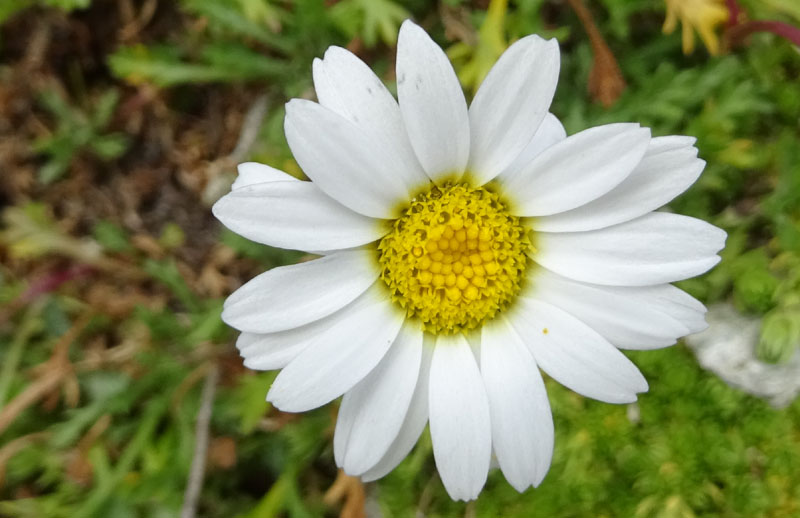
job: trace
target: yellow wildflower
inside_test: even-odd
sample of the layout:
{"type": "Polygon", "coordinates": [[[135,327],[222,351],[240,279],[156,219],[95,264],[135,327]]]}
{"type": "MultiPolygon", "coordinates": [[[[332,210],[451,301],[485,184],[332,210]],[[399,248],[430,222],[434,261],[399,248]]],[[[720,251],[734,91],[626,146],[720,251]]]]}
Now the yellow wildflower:
{"type": "Polygon", "coordinates": [[[679,18],[682,24],[682,45],[684,54],[691,54],[694,49],[694,29],[698,32],[702,41],[712,55],[718,55],[720,50],[719,39],[715,31],[716,27],[726,21],[729,16],[729,12],[723,0],[665,0],[667,8],[666,18],[663,27],[664,34],[670,34],[676,29],[679,18]]]}

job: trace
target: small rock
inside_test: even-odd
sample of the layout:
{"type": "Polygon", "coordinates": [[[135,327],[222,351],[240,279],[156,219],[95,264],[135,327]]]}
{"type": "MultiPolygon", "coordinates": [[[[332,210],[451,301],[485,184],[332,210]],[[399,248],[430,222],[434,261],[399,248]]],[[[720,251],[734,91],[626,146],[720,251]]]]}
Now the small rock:
{"type": "Polygon", "coordinates": [[[693,351],[702,367],[715,373],[731,386],[768,401],[775,408],[785,408],[800,394],[800,349],[784,364],[770,364],[760,361],[756,356],[756,348],[760,334],[761,319],[742,315],[730,304],[720,304],[710,308],[707,317],[709,328],[702,332],[686,337],[685,341],[693,351]]]}

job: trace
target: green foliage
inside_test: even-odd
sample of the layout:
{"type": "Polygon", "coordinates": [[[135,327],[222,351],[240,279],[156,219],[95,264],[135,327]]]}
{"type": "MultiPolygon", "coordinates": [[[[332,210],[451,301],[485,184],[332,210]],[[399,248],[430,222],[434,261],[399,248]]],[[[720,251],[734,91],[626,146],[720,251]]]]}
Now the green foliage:
{"type": "Polygon", "coordinates": [[[221,241],[228,246],[244,257],[256,260],[263,264],[293,264],[303,255],[298,252],[275,248],[266,246],[250,241],[245,238],[227,230],[223,230],[221,234],[221,241]]]}
{"type": "Polygon", "coordinates": [[[607,14],[607,20],[605,24],[608,34],[616,38],[625,39],[630,37],[632,31],[636,31],[636,24],[632,22],[632,17],[643,12],[650,11],[654,11],[663,12],[663,2],[656,0],[602,0],[599,2],[605,9],[605,14],[607,14]]]}
{"type": "Polygon", "coordinates": [[[58,8],[68,12],[77,9],[82,9],[88,7],[92,0],[3,0],[0,4],[0,24],[11,18],[15,14],[27,8],[38,5],[58,8]]]}
{"type": "Polygon", "coordinates": [[[507,46],[505,34],[505,24],[507,12],[507,0],[493,0],[490,5],[480,26],[477,42],[473,45],[463,42],[457,43],[448,49],[448,55],[453,62],[462,85],[474,94],[491,67],[507,46]]]}
{"type": "Polygon", "coordinates": [[[195,310],[199,310],[199,303],[197,298],[189,287],[180,273],[174,261],[163,261],[147,260],[144,265],[145,271],[162,283],[170,290],[183,305],[190,309],[195,310]]]}
{"type": "Polygon", "coordinates": [[[509,35],[510,39],[515,40],[531,34],[538,34],[545,39],[556,38],[560,41],[566,40],[574,28],[568,25],[554,26],[548,23],[543,16],[544,10],[547,4],[547,0],[517,0],[512,3],[516,8],[513,16],[508,17],[505,21],[506,29],[509,35]]]}
{"type": "Polygon", "coordinates": [[[800,20],[800,4],[792,0],[742,0],[740,3],[754,19],[760,19],[783,18],[788,22],[797,24],[800,20]]]}
{"type": "Polygon", "coordinates": [[[186,14],[203,19],[207,24],[200,32],[193,26],[174,32],[173,41],[158,44],[121,47],[109,57],[109,64],[115,76],[135,84],[148,82],[163,87],[187,84],[218,83],[235,83],[259,81],[282,85],[286,89],[294,93],[308,84],[308,80],[298,79],[308,75],[311,59],[322,52],[331,41],[333,24],[321,0],[297,0],[294,13],[276,4],[269,4],[264,0],[182,0],[181,5],[186,14]]]}
{"type": "Polygon", "coordinates": [[[779,281],[769,270],[769,260],[763,247],[746,252],[733,260],[732,267],[734,275],[734,300],[742,311],[752,311],[763,315],[775,305],[775,296],[779,281]]]}
{"type": "Polygon", "coordinates": [[[33,5],[33,0],[7,0],[6,2],[0,3],[0,23],[4,22],[18,12],[33,5]]]}
{"type": "Polygon", "coordinates": [[[158,86],[165,87],[189,83],[196,84],[212,82],[263,80],[279,77],[288,72],[285,64],[242,46],[225,43],[213,43],[200,48],[198,59],[188,62],[173,47],[150,47],[138,46],[122,48],[109,58],[109,64],[114,74],[132,83],[151,82],[158,86]]]}
{"type": "MultiPolygon", "coordinates": [[[[506,484],[499,472],[492,473],[484,493],[474,506],[474,515],[486,518],[536,516],[559,518],[579,518],[595,516],[647,518],[658,517],[717,517],[790,516],[799,496],[792,467],[800,461],[800,444],[790,431],[800,422],[800,401],[782,413],[771,409],[765,403],[733,390],[700,369],[690,352],[680,347],[631,355],[650,382],[650,391],[629,409],[583,399],[554,382],[546,383],[555,418],[556,448],[552,468],[541,486],[520,495],[506,484]],[[777,493],[787,495],[782,501],[777,493]]],[[[419,465],[415,454],[430,447],[423,441],[416,452],[381,483],[379,497],[385,516],[403,516],[417,505],[418,496],[427,486],[433,496],[424,510],[426,517],[464,516],[464,504],[450,502],[437,479],[431,480],[431,463],[419,465]]]]}
{"type": "Polygon", "coordinates": [[[174,223],[170,222],[163,227],[159,238],[159,242],[165,249],[176,249],[184,245],[186,240],[186,236],[180,226],[174,223]]]}
{"type": "Polygon", "coordinates": [[[90,239],[78,239],[65,235],[59,228],[47,206],[43,204],[31,202],[18,207],[8,207],[2,214],[2,219],[5,226],[0,233],[0,243],[6,246],[11,256],[21,258],[35,258],[50,254],[66,255],[88,263],[92,262],[99,256],[100,248],[96,242],[90,239]]]}
{"type": "Polygon", "coordinates": [[[277,374],[276,372],[268,372],[240,378],[237,387],[228,394],[228,398],[224,404],[226,410],[221,417],[229,417],[234,423],[239,432],[243,434],[249,434],[253,432],[258,424],[269,411],[270,406],[266,399],[266,387],[270,386],[277,374]]]}
{"type": "Polygon", "coordinates": [[[208,19],[213,36],[228,36],[249,38],[272,49],[287,53],[292,50],[292,46],[272,31],[263,22],[265,18],[269,20],[279,18],[279,13],[276,8],[250,0],[234,2],[223,0],[212,1],[202,0],[184,0],[183,4],[189,13],[208,19]]]}
{"type": "MultiPolygon", "coordinates": [[[[43,184],[63,177],[78,159],[115,160],[137,143],[108,130],[120,95],[131,88],[109,82],[116,78],[152,94],[174,112],[185,89],[220,91],[233,98],[247,88],[267,93],[271,107],[247,158],[265,162],[301,177],[283,138],[283,101],[294,96],[311,97],[311,61],[332,44],[354,48],[384,80],[392,77],[394,43],[400,23],[409,15],[422,22],[453,59],[462,85],[472,94],[507,44],[534,31],[562,43],[562,74],[552,109],[571,133],[609,122],[636,121],[651,127],[654,135],[685,134],[696,136],[699,153],[709,163],[700,180],[667,208],[713,222],[730,233],[720,264],[707,275],[679,285],[707,303],[731,300],[741,312],[764,317],[757,353],[767,361],[781,362],[797,352],[800,336],[800,169],[798,76],[800,59],[794,47],[770,35],[755,36],[748,45],[720,58],[682,55],[679,35],[662,36],[662,0],[603,0],[587,2],[620,65],[628,89],[609,110],[590,100],[586,87],[593,56],[585,32],[566,2],[515,0],[427,2],[423,0],[183,0],[168,8],[161,5],[141,38],[115,44],[105,59],[113,78],[103,77],[103,93],[75,104],[50,89],[39,100],[51,132],[33,145],[44,162],[39,174],[43,184]],[[444,22],[445,7],[458,22],[444,22]]],[[[136,270],[137,308],[121,318],[75,297],[75,287],[47,294],[18,311],[1,312],[0,353],[0,406],[32,386],[57,344],[87,312],[96,312],[67,349],[80,396],[73,408],[67,400],[68,381],[54,391],[53,399],[29,405],[0,436],[0,448],[23,437],[18,450],[0,462],[0,515],[24,518],[178,516],[191,464],[202,381],[212,361],[222,373],[212,411],[211,440],[231,440],[233,465],[223,466],[210,455],[198,516],[252,518],[337,516],[338,509],[325,503],[322,496],[337,476],[331,446],[336,405],[297,416],[277,412],[264,398],[277,373],[245,371],[233,345],[236,335],[221,322],[222,299],[201,293],[187,259],[198,237],[169,221],[159,221],[153,232],[158,251],[148,255],[130,240],[134,230],[112,220],[91,221],[78,237],[67,234],[48,204],[19,201],[4,210],[0,244],[12,262],[29,261],[37,273],[67,260],[96,265],[113,278],[121,264],[136,270]]],[[[700,368],[688,349],[681,346],[629,355],[649,379],[650,389],[634,406],[614,406],[587,400],[547,380],[557,433],[553,467],[541,486],[518,495],[495,470],[479,500],[469,506],[450,500],[436,474],[427,432],[408,458],[391,474],[367,489],[371,503],[386,516],[477,517],[789,518],[799,510],[800,401],[781,411],[734,389],[700,368]]],[[[225,258],[218,281],[227,291],[258,270],[298,261],[303,254],[262,246],[222,229],[217,240],[225,258]]],[[[800,23],[800,12],[794,0],[741,1],[753,16],[800,23]]],[[[62,11],[100,6],[87,0],[0,0],[0,23],[29,5],[50,5],[62,11]]],[[[0,269],[0,302],[10,307],[36,280],[15,278],[5,263],[0,269]]]]}
{"type": "Polygon", "coordinates": [[[189,32],[171,44],[122,47],[109,57],[109,63],[115,75],[133,83],[151,82],[162,87],[213,82],[271,81],[287,85],[291,92],[294,88],[293,79],[308,75],[311,60],[332,43],[338,43],[334,30],[348,38],[360,38],[367,47],[374,47],[379,41],[392,46],[396,41],[399,26],[411,13],[392,0],[342,0],[327,10],[322,0],[296,0],[293,11],[264,0],[183,0],[181,4],[185,11],[208,21],[207,36],[189,32]]]}
{"type": "Polygon", "coordinates": [[[380,40],[387,45],[392,45],[396,43],[400,24],[406,19],[410,17],[410,13],[392,0],[341,0],[330,9],[329,14],[335,23],[350,37],[360,37],[367,46],[372,47],[380,40]]]}
{"type": "Polygon", "coordinates": [[[72,106],[57,92],[49,90],[42,93],[40,100],[42,106],[54,119],[56,126],[53,133],[36,141],[33,146],[35,151],[48,157],[45,163],[39,170],[39,180],[46,184],[57,180],[65,174],[73,161],[80,153],[87,152],[101,160],[109,161],[119,157],[125,152],[129,144],[128,137],[121,133],[104,133],[113,115],[119,97],[116,91],[110,90],[103,94],[88,111],[72,106]]]}
{"type": "Polygon", "coordinates": [[[105,249],[114,252],[130,252],[132,248],[129,241],[129,237],[123,229],[109,221],[104,220],[96,223],[92,230],[93,238],[105,249]]]}
{"type": "Polygon", "coordinates": [[[800,347],[800,308],[779,308],[768,313],[763,319],[760,339],[757,350],[760,358],[767,362],[778,363],[788,361],[800,347]]]}

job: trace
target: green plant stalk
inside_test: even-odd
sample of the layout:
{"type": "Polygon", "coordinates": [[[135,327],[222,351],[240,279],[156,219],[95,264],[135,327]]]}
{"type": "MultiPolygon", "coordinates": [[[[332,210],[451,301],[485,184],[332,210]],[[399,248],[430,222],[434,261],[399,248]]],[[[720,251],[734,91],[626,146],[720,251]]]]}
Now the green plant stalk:
{"type": "Polygon", "coordinates": [[[3,360],[2,370],[0,370],[0,409],[5,405],[13,380],[16,371],[21,360],[24,349],[32,335],[36,332],[38,325],[38,316],[42,308],[42,304],[38,303],[29,307],[24,316],[13,338],[8,351],[3,360]]]}
{"type": "Polygon", "coordinates": [[[97,512],[111,494],[115,488],[129,472],[149,442],[160,420],[166,412],[168,407],[168,398],[163,398],[148,404],[138,430],[120,457],[109,476],[97,481],[97,486],[89,495],[84,504],[74,513],[73,518],[89,518],[97,516],[97,512]]]}

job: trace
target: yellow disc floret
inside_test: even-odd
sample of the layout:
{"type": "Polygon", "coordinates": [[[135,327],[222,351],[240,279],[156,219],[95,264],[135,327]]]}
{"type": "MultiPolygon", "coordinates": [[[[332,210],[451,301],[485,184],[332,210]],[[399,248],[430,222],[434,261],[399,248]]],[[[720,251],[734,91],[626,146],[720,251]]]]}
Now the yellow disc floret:
{"type": "Polygon", "coordinates": [[[518,293],[528,259],[527,254],[532,248],[529,232],[521,225],[518,218],[510,215],[497,195],[483,188],[473,188],[465,184],[435,186],[414,198],[401,217],[393,222],[392,231],[383,238],[378,246],[381,277],[391,291],[393,300],[406,310],[408,316],[418,318],[426,331],[437,334],[447,334],[475,328],[504,309],[518,293]]]}

